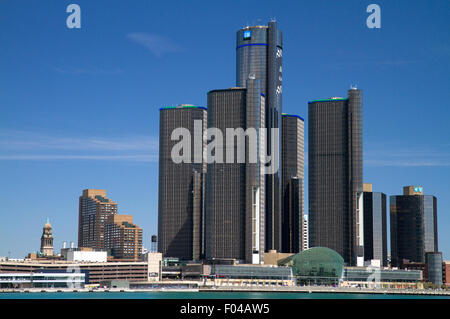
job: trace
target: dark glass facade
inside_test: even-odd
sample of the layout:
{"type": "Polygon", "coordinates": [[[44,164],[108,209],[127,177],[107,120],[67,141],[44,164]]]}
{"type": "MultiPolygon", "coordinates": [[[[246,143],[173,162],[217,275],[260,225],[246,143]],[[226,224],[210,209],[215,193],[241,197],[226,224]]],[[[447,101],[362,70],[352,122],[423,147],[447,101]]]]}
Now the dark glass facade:
{"type": "MultiPolygon", "coordinates": [[[[213,90],[208,93],[208,128],[216,128],[223,132],[224,144],[221,150],[215,149],[215,155],[223,153],[223,162],[213,161],[208,161],[207,169],[206,188],[205,233],[205,256],[207,260],[226,258],[231,258],[250,263],[260,263],[263,257],[264,249],[264,181],[260,162],[253,163],[249,159],[250,138],[245,136],[245,161],[239,163],[237,155],[240,150],[238,137],[232,135],[228,136],[227,130],[243,129],[241,130],[255,129],[256,140],[251,141],[257,148],[256,152],[260,153],[260,128],[264,126],[264,98],[261,94],[261,85],[259,80],[249,79],[246,83],[246,88],[237,88],[222,90],[213,90]],[[234,154],[232,160],[226,159],[231,148],[234,154]]],[[[219,138],[215,136],[211,140],[219,138]]]]}
{"type": "Polygon", "coordinates": [[[364,250],[364,258],[367,262],[373,259],[380,261],[382,267],[387,267],[387,229],[386,206],[386,196],[384,193],[376,192],[364,192],[363,198],[364,204],[364,250]]]}
{"type": "Polygon", "coordinates": [[[206,150],[206,142],[204,138],[204,132],[206,128],[206,107],[185,106],[161,108],[160,113],[159,171],[158,218],[158,251],[162,253],[164,257],[175,257],[185,260],[199,260],[202,256],[203,249],[202,244],[203,187],[202,186],[207,164],[202,160],[206,150]],[[173,162],[171,153],[174,146],[181,141],[171,139],[172,131],[178,128],[185,128],[190,133],[191,143],[190,161],[178,163],[173,162]]]}
{"type": "Polygon", "coordinates": [[[362,166],[362,91],[353,88],[348,91],[348,98],[334,98],[309,102],[308,114],[309,128],[309,148],[308,152],[309,174],[309,225],[310,247],[321,246],[330,248],[338,252],[344,259],[347,264],[355,265],[358,257],[363,257],[363,234],[362,211],[363,207],[362,194],[363,189],[362,180],[363,175],[362,166]]]}
{"type": "MultiPolygon", "coordinates": [[[[265,127],[270,128],[281,128],[282,96],[282,32],[278,30],[277,23],[273,21],[266,26],[254,26],[243,28],[237,32],[236,53],[236,86],[245,88],[247,79],[252,76],[261,81],[261,92],[266,96],[265,111],[265,127]]],[[[265,205],[266,234],[265,239],[266,250],[274,249],[280,251],[281,249],[281,231],[282,225],[281,202],[281,169],[279,169],[273,174],[266,174],[265,189],[266,196],[265,205]]],[[[281,132],[278,133],[278,148],[274,149],[274,145],[271,145],[271,130],[268,131],[265,148],[268,155],[277,156],[279,165],[281,165],[280,160],[281,152],[281,132]]]]}
{"type": "Polygon", "coordinates": [[[440,252],[428,252],[425,254],[426,260],[426,265],[428,281],[440,287],[443,283],[443,262],[442,253],[440,252]]]}
{"type": "Polygon", "coordinates": [[[405,260],[412,262],[425,263],[425,252],[438,252],[437,221],[437,201],[436,197],[429,195],[399,195],[390,197],[390,221],[392,266],[397,267],[401,267],[405,260]]]}
{"type": "Polygon", "coordinates": [[[283,114],[282,119],[282,160],[281,164],[282,170],[282,252],[291,253],[297,253],[302,250],[303,244],[303,238],[304,200],[304,121],[301,117],[293,115],[283,114]]]}

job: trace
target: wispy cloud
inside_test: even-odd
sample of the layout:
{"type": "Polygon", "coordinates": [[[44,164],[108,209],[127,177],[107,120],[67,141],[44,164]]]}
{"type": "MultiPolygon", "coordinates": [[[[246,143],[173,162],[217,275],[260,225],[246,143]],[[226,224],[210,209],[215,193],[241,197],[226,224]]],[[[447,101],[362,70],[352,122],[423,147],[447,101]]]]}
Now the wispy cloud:
{"type": "Polygon", "coordinates": [[[157,155],[0,155],[0,160],[34,160],[38,161],[55,160],[100,160],[127,161],[150,162],[155,162],[159,159],[157,155]]]}
{"type": "Polygon", "coordinates": [[[96,67],[53,67],[54,71],[60,74],[79,75],[113,75],[122,73],[122,70],[119,68],[107,69],[96,67]]]}
{"type": "Polygon", "coordinates": [[[178,52],[184,49],[174,42],[169,38],[165,36],[154,34],[139,32],[134,33],[130,33],[126,35],[128,39],[145,47],[157,57],[160,57],[166,53],[174,52],[178,52]]]}
{"type": "Polygon", "coordinates": [[[406,149],[406,148],[388,146],[386,147],[378,147],[370,149],[364,152],[364,163],[366,166],[379,167],[387,166],[394,167],[446,167],[450,166],[450,147],[443,145],[441,149],[437,150],[426,146],[419,148],[415,147],[406,149]]]}
{"type": "Polygon", "coordinates": [[[151,161],[157,161],[158,153],[158,140],[150,136],[141,136],[137,135],[121,137],[113,137],[109,138],[101,137],[56,136],[28,131],[6,130],[0,130],[0,160],[106,160],[151,161]]]}

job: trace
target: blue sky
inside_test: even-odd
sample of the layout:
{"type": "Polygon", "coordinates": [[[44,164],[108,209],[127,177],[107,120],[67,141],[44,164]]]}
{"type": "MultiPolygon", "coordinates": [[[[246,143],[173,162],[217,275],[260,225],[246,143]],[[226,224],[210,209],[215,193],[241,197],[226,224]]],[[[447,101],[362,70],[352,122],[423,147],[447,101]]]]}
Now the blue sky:
{"type": "Polygon", "coordinates": [[[283,66],[283,111],[307,118],[307,100],[345,95],[352,83],[363,89],[364,117],[364,181],[373,183],[374,190],[391,195],[401,194],[403,185],[421,184],[425,193],[438,197],[439,247],[446,259],[450,259],[450,138],[450,78],[450,2],[444,1],[144,1],[22,1],[2,0],[0,4],[0,202],[0,255],[22,258],[29,252],[38,250],[43,226],[48,216],[54,228],[55,246],[58,251],[63,241],[77,241],[78,198],[84,188],[105,188],[108,196],[119,204],[119,213],[133,214],[135,223],[144,228],[144,245],[149,247],[150,236],[157,232],[158,107],[186,103],[206,106],[206,93],[212,89],[235,86],[235,32],[244,25],[264,24],[276,17],[284,37],[283,66]],[[67,29],[66,24],[66,6],[75,2],[81,6],[82,29],[67,29]],[[381,6],[381,29],[367,29],[365,22],[367,17],[366,8],[372,2],[381,6]]]}

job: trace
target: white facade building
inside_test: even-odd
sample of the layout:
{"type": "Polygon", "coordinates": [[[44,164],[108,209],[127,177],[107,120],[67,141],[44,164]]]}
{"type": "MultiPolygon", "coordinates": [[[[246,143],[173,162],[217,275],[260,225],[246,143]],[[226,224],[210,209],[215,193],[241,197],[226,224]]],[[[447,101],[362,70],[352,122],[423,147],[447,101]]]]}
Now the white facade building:
{"type": "Polygon", "coordinates": [[[78,262],[107,262],[107,252],[105,251],[84,251],[71,250],[67,251],[67,261],[78,262]]]}

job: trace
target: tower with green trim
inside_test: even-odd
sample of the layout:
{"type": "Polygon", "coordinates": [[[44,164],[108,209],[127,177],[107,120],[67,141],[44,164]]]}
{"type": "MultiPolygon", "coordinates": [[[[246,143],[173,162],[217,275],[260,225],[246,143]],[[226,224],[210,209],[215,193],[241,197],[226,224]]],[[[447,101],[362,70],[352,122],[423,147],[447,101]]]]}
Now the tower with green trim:
{"type": "Polygon", "coordinates": [[[198,260],[202,258],[204,245],[203,234],[204,185],[206,169],[206,163],[203,158],[206,153],[206,142],[204,133],[206,129],[206,107],[183,104],[183,105],[160,108],[159,160],[158,215],[158,251],[162,253],[164,257],[175,257],[185,260],[198,260]],[[178,147],[183,145],[187,147],[178,147]]]}
{"type": "Polygon", "coordinates": [[[348,98],[334,98],[310,101],[308,105],[308,146],[309,202],[309,225],[310,247],[321,246],[331,248],[340,254],[348,265],[354,265],[363,263],[364,250],[363,217],[363,178],[362,155],[363,150],[362,135],[362,91],[352,87],[348,92],[348,98]]]}

